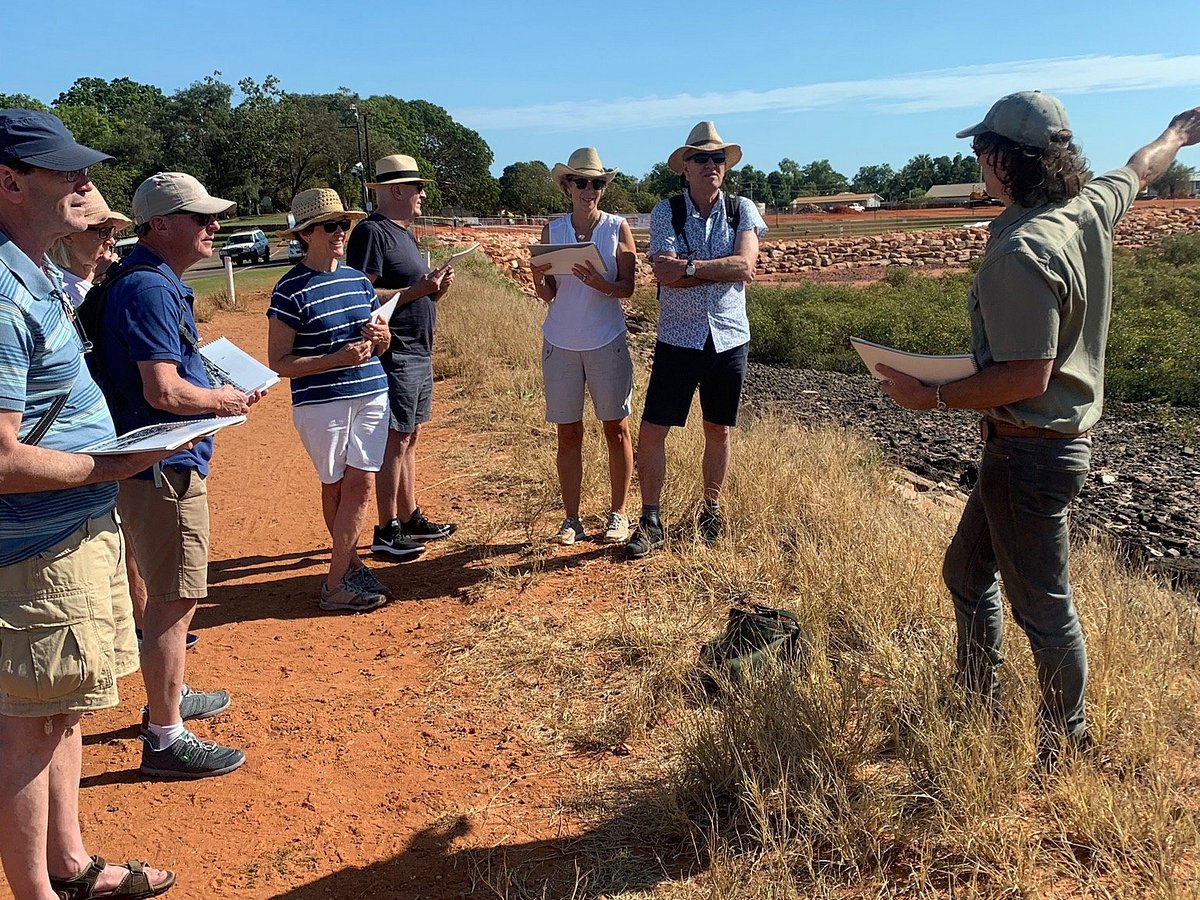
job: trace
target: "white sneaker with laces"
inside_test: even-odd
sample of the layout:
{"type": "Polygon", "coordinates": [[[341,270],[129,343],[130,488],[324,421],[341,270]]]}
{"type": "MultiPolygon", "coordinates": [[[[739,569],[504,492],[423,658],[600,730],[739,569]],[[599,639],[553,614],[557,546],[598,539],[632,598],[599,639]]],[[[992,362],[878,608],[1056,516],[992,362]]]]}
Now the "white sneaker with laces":
{"type": "Polygon", "coordinates": [[[563,521],[554,539],[560,544],[565,545],[571,545],[585,537],[585,531],[579,519],[574,517],[567,517],[563,521]]]}
{"type": "Polygon", "coordinates": [[[606,528],[602,538],[602,542],[611,544],[628,542],[630,534],[629,521],[625,515],[615,512],[610,512],[606,524],[606,528]]]}

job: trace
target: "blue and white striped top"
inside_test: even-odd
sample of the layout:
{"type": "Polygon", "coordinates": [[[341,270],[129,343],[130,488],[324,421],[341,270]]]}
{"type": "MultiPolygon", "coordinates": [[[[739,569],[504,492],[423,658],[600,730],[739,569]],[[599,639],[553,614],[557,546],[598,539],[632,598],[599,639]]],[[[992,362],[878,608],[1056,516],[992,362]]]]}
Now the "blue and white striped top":
{"type": "MultiPolygon", "coordinates": [[[[300,263],[288,272],[276,285],[267,314],[296,331],[292,352],[299,356],[319,356],[333,352],[346,344],[362,338],[361,330],[379,304],[373,287],[368,279],[357,270],[341,264],[334,272],[318,272],[300,263]]],[[[334,369],[312,375],[290,379],[293,407],[380,394],[387,392],[386,376],[378,358],[373,356],[358,365],[334,369]]]]}
{"type": "MultiPolygon", "coordinates": [[[[61,272],[44,259],[45,272],[0,232],[0,410],[22,413],[19,435],[22,439],[34,428],[57,396],[69,390],[69,399],[41,442],[43,448],[72,452],[115,435],[109,410],[83,359],[82,344],[68,315],[61,272]]],[[[0,495],[0,567],[27,560],[66,539],[86,521],[114,508],[118,484],[111,482],[61,490],[0,495]]]]}

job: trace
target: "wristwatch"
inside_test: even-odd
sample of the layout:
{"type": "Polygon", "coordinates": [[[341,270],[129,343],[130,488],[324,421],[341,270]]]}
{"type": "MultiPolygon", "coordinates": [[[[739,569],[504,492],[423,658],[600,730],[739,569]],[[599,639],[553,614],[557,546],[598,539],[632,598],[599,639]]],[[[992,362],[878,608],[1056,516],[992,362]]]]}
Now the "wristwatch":
{"type": "Polygon", "coordinates": [[[696,268],[695,261],[689,258],[685,270],[685,275],[688,277],[693,277],[696,273],[696,268]]]}

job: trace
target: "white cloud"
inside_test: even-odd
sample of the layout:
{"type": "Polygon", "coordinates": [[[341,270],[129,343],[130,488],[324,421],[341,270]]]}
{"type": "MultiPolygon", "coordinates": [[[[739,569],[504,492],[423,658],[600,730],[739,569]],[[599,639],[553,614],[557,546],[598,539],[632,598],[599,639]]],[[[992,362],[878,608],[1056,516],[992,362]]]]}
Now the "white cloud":
{"type": "Polygon", "coordinates": [[[454,110],[455,118],[473,128],[491,130],[536,128],[542,131],[574,130],[584,123],[590,128],[624,128],[689,121],[737,113],[770,112],[782,113],[861,106],[880,113],[895,114],[984,106],[1003,94],[1018,90],[1036,88],[1063,96],[1200,86],[1200,55],[1150,55],[1098,56],[1032,60],[961,67],[881,78],[800,85],[772,89],[607,99],[582,100],[499,108],[473,107],[454,110]]]}

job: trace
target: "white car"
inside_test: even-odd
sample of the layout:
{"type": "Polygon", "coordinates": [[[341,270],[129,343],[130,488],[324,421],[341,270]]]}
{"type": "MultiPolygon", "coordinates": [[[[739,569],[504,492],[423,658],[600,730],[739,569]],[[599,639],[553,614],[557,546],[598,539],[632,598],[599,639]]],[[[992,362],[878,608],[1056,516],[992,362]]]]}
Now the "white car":
{"type": "Polygon", "coordinates": [[[288,241],[288,261],[297,262],[304,258],[305,253],[300,241],[296,239],[293,239],[288,241]]]}
{"type": "Polygon", "coordinates": [[[259,260],[265,262],[270,260],[270,251],[268,239],[262,229],[253,229],[232,234],[220,250],[219,255],[221,259],[231,258],[235,264],[240,265],[245,262],[252,263],[259,260]]]}

